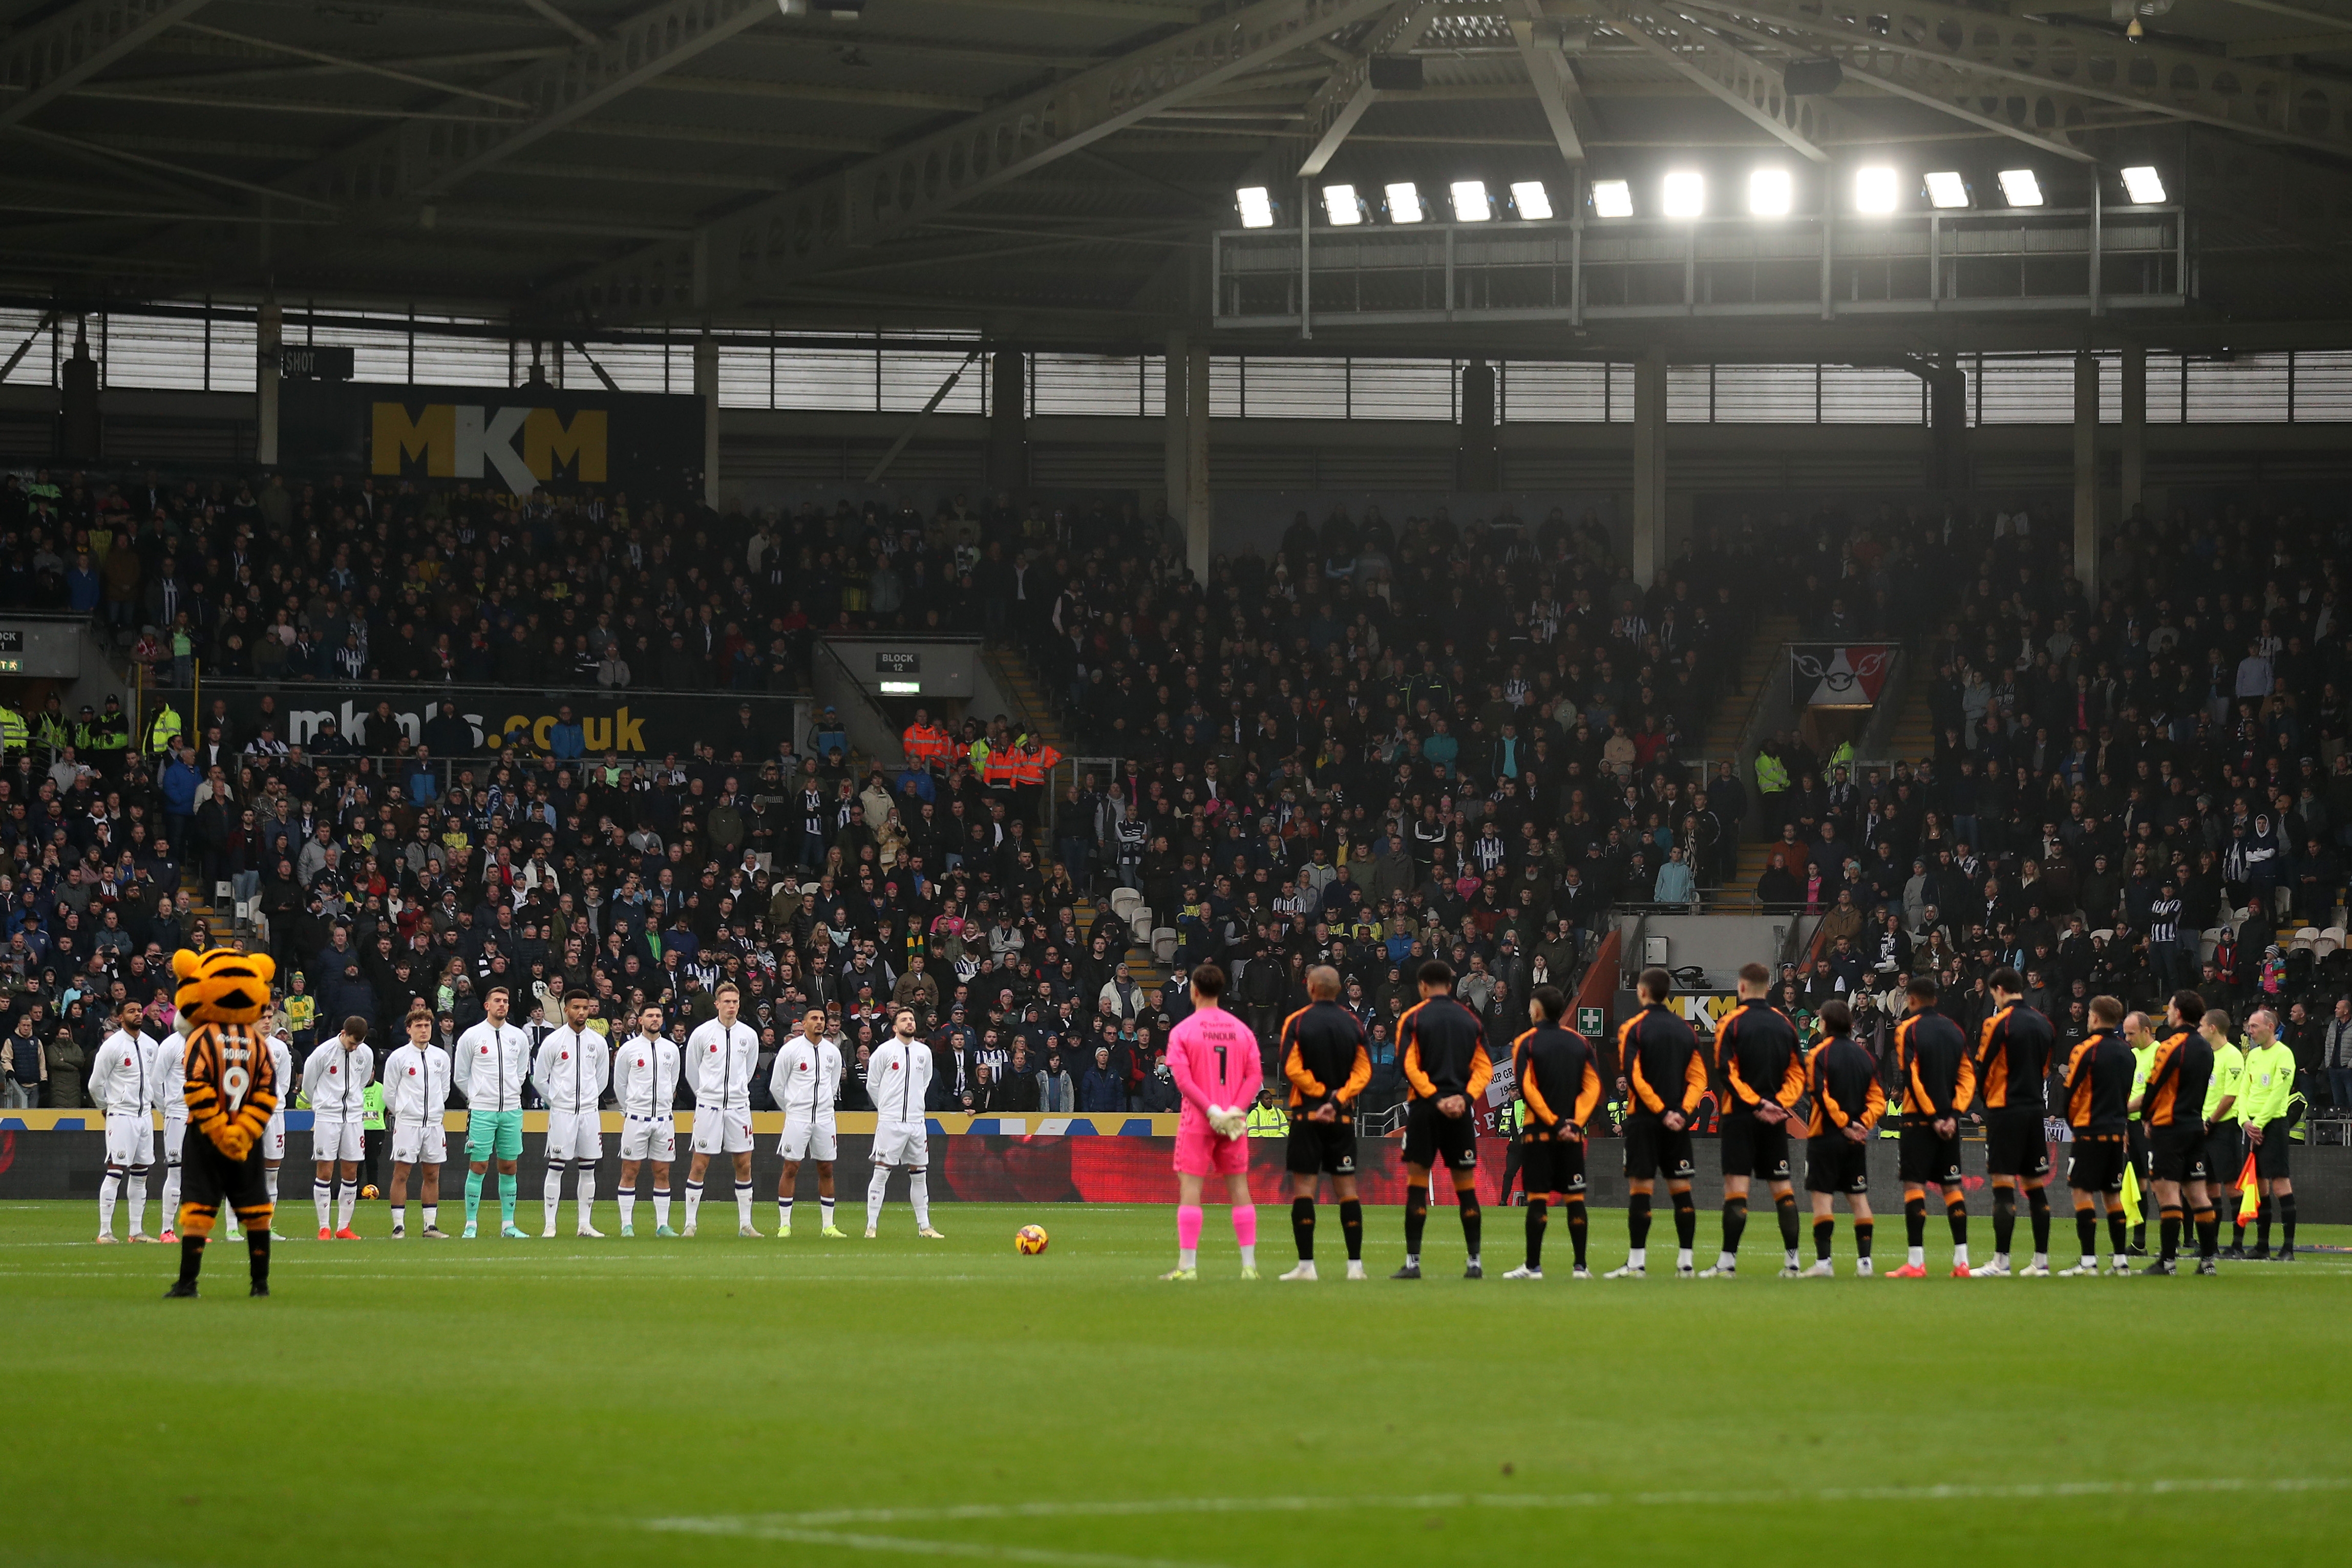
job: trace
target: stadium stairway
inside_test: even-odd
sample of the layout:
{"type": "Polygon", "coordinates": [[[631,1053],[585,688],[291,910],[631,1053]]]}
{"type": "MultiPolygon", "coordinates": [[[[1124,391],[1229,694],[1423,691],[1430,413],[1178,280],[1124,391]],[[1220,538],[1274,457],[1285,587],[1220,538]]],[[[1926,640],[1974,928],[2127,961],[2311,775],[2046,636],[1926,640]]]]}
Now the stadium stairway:
{"type": "MultiPolygon", "coordinates": [[[[1732,758],[1744,787],[1753,788],[1753,771],[1740,755],[1740,744],[1759,700],[1766,694],[1768,683],[1781,676],[1782,645],[1796,638],[1800,627],[1795,616],[1784,614],[1766,616],[1759,622],[1738,672],[1736,691],[1727,696],[1706,730],[1701,759],[1710,778],[1719,759],[1732,758]]],[[[1763,866],[1763,846],[1742,843],[1739,867],[1728,882],[1706,900],[1706,912],[1731,914],[1756,913],[1753,887],[1763,866]]]]}

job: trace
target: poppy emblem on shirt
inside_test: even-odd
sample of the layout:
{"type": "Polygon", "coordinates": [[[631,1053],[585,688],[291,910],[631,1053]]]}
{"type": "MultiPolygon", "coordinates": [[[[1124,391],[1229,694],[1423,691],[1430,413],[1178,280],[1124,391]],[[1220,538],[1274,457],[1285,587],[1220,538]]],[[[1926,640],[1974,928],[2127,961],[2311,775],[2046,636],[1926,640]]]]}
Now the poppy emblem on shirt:
{"type": "Polygon", "coordinates": [[[417,1076],[417,1069],[413,1066],[408,1071],[408,1076],[417,1076]]]}
{"type": "Polygon", "coordinates": [[[560,1053],[559,1060],[569,1060],[569,1054],[567,1050],[566,1052],[560,1053]]]}
{"type": "Polygon", "coordinates": [[[339,1068],[331,1066],[329,1070],[331,1077],[339,1072],[339,1068]]]}
{"type": "Polygon", "coordinates": [[[481,1054],[490,1054],[490,1047],[487,1045],[479,1048],[481,1054]]]}

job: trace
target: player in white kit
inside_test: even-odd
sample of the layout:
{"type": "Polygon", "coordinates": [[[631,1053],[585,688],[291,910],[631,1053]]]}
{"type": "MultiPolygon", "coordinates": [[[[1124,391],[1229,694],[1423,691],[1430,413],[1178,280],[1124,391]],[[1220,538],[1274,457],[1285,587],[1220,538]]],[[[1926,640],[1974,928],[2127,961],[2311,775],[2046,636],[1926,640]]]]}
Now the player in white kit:
{"type": "Polygon", "coordinates": [[[185,1037],[175,1027],[156,1047],[151,1081],[155,1110],[161,1114],[165,1173],[162,1194],[163,1226],[156,1239],[163,1243],[177,1243],[173,1222],[179,1210],[182,1187],[182,1157],[189,1122],[185,1099],[185,1037]]]}
{"type": "Polygon", "coordinates": [[[412,1169],[421,1166],[420,1191],[424,1239],[448,1239],[437,1227],[438,1186],[446,1154],[445,1118],[452,1084],[452,1066],[448,1052],[434,1040],[434,1016],[421,1008],[411,1012],[405,1021],[406,1042],[389,1054],[382,1068],[385,1112],[391,1119],[394,1169],[389,1191],[394,1239],[404,1237],[407,1182],[412,1169]]]}
{"type": "Polygon", "coordinates": [[[663,1036],[664,1014],[658,1005],[646,1005],[638,1015],[636,1034],[614,1048],[610,1080],[623,1121],[620,1149],[622,1166],[618,1196],[622,1237],[634,1237],[633,1220],[641,1165],[652,1163],[656,1237],[677,1237],[669,1223],[670,1198],[669,1177],[677,1149],[674,1107],[682,1058],[678,1047],[663,1036]]]}
{"type": "Polygon", "coordinates": [[[303,1067],[303,1091],[313,1111],[314,1203],[319,1221],[319,1240],[362,1240],[350,1225],[358,1196],[359,1162],[362,1156],[366,1086],[373,1080],[373,1052],[364,1041],[368,1026],[363,1017],[347,1016],[338,1036],[315,1047],[303,1067]]]}
{"type": "Polygon", "coordinates": [[[118,1199],[128,1199],[130,1241],[152,1241],[143,1232],[147,1172],[153,1157],[153,1075],[156,1043],[143,1034],[143,1011],[134,1004],[126,1003],[116,1015],[117,1028],[102,1044],[88,1069],[90,1101],[104,1110],[106,1165],[100,1197],[100,1244],[114,1244],[113,1219],[118,1199]]]}
{"type": "MultiPolygon", "coordinates": [[[[268,1042],[274,1074],[273,1082],[282,1087],[276,1108],[268,1121],[261,1142],[265,1159],[265,1182],[267,1194],[274,1210],[279,1189],[279,1173],[284,1156],[286,1135],[286,1108],[291,1098],[282,1088],[295,1083],[291,1047],[284,1033],[284,1014],[277,1015],[268,1042]]],[[[225,1209],[222,1218],[231,1239],[241,1234],[231,1209],[225,1209]]],[[[273,1232],[273,1239],[285,1239],[273,1232]]]]}
{"type": "Polygon", "coordinates": [[[740,1237],[759,1237],[751,1222],[751,1126],[750,1084],[758,1055],[758,1033],[739,1020],[740,991],[730,983],[719,986],[715,997],[717,1017],[699,1026],[689,1035],[685,1054],[694,1071],[696,1107],[687,1196],[686,1237],[695,1236],[705,1175],[711,1155],[723,1152],[732,1158],[740,1237]]]}
{"type": "Polygon", "coordinates": [[[609,1050],[602,1035],[586,1025],[593,999],[588,991],[568,990],[562,1003],[564,1020],[541,1041],[531,1076],[548,1107],[547,1173],[542,1193],[545,1239],[556,1237],[563,1169],[568,1162],[576,1172],[576,1237],[602,1238],[592,1224],[596,1167],[602,1157],[601,1099],[609,1078],[609,1050]]]}
{"type": "Polygon", "coordinates": [[[835,1161],[836,1156],[835,1109],[844,1065],[838,1043],[824,1036],[828,1016],[822,1007],[810,1007],[804,1013],[801,1033],[790,1038],[777,1053],[772,1073],[771,1092],[786,1117],[779,1152],[784,1161],[778,1192],[779,1237],[790,1237],[797,1180],[802,1162],[813,1156],[817,1161],[823,1237],[844,1238],[835,1223],[835,1161]]]}
{"type": "Polygon", "coordinates": [[[917,1037],[917,1016],[911,1007],[898,1007],[893,1015],[893,1037],[870,1055],[866,1078],[866,1091],[876,1109],[877,1122],[872,1150],[874,1171],[869,1185],[866,1238],[876,1238],[890,1172],[901,1166],[908,1172],[909,1196],[919,1237],[944,1239],[930,1225],[928,1184],[928,1155],[925,1098],[934,1070],[930,1047],[917,1037]]]}

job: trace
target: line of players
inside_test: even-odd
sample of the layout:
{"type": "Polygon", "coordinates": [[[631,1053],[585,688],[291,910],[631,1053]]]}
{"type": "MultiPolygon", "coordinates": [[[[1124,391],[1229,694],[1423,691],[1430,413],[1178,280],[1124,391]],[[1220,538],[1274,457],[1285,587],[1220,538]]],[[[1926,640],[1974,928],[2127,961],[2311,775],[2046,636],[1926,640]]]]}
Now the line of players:
{"type": "MultiPolygon", "coordinates": [[[[565,1169],[573,1171],[578,1237],[602,1238],[592,1222],[603,1143],[602,1099],[609,1087],[621,1117],[620,1235],[634,1237],[635,1205],[649,1176],[656,1237],[695,1237],[711,1159],[723,1156],[731,1167],[739,1235],[753,1237],[751,1089],[760,1037],[740,1018],[740,993],[730,984],[715,994],[716,1016],[690,1032],[683,1047],[665,1037],[662,1009],[643,1008],[632,1036],[614,1045],[587,1023],[593,1000],[583,991],[566,994],[562,1022],[532,1049],[529,1035],[509,1022],[510,992],[499,984],[484,994],[486,1019],[457,1037],[453,1053],[435,1041],[433,1016],[419,1009],[404,1020],[405,1041],[377,1064],[365,1021],[355,1017],[306,1058],[299,1080],[313,1114],[314,1200],[320,1240],[352,1240],[367,1087],[381,1077],[393,1147],[392,1237],[406,1237],[409,1178],[417,1176],[422,1238],[447,1239],[437,1224],[441,1173],[448,1156],[444,1124],[453,1089],[467,1098],[464,1238],[478,1237],[482,1197],[495,1170],[503,1237],[526,1238],[515,1222],[524,1084],[530,1082],[548,1106],[543,1237],[556,1237],[565,1169]],[[682,1231],[671,1228],[670,1170],[677,1158],[676,1089],[689,1072],[696,1101],[682,1231]]],[[[149,1037],[141,1009],[126,1005],[91,1067],[93,1100],[105,1110],[107,1164],[100,1197],[100,1243],[111,1243],[117,1204],[127,1202],[131,1241],[174,1240],[171,1231],[149,1238],[142,1225],[157,1110],[163,1118],[165,1215],[176,1212],[187,1111],[182,1097],[182,1036],[149,1037]]],[[[800,1165],[817,1163],[822,1236],[844,1237],[835,1222],[835,1112],[844,1059],[822,1009],[811,1008],[774,1058],[769,1088],[785,1112],[776,1237],[790,1237],[800,1165]]],[[[866,1237],[876,1237],[891,1173],[905,1171],[919,1235],[943,1239],[930,1223],[924,1101],[934,1066],[911,1009],[898,1011],[891,1037],[870,1056],[866,1085],[877,1115],[866,1237]]],[[[286,1142],[282,1105],[264,1139],[268,1190],[275,1203],[286,1142]]],[[[292,1080],[291,1046],[271,1038],[280,1083],[292,1080]]]]}
{"type": "MultiPolygon", "coordinates": [[[[1750,963],[1738,975],[1738,1005],[1718,1026],[1711,1058],[1669,1003],[1672,977],[1655,967],[1639,975],[1640,1007],[1615,1039],[1628,1206],[1629,1258],[1608,1279],[1644,1278],[1655,1184],[1665,1182],[1676,1231],[1676,1278],[1734,1276],[1754,1181],[1764,1181],[1774,1198],[1786,1279],[1831,1277],[1836,1198],[1847,1200],[1861,1277],[1874,1273],[1867,1151],[1885,1116],[1895,1113],[1908,1256],[1889,1278],[1924,1279],[1930,1188],[1946,1206],[1956,1278],[2048,1277],[2051,1221],[2045,1088],[2058,1044],[2051,1020],[2023,1002],[2023,977],[2004,966],[1988,978],[1997,1008],[1973,1041],[1944,1013],[1934,977],[1915,977],[1892,1039],[1900,1104],[1890,1105],[1873,1056],[1854,1041],[1845,1004],[1826,1003],[1810,1045],[1768,998],[1769,971],[1750,963]],[[1721,1252],[1712,1268],[1696,1269],[1693,1122],[1711,1085],[1718,1091],[1723,1209],[1721,1252]],[[1972,1268],[1959,1142],[1963,1118],[1982,1121],[1992,1195],[1993,1257],[1972,1268]],[[1790,1141],[1802,1104],[1814,1260],[1802,1264],[1790,1141]],[[2032,1236],[2031,1261],[2012,1267],[2011,1249],[2021,1199],[2032,1236]]],[[[2131,1273],[2122,1192],[2126,1164],[2139,1163],[2159,1209],[2159,1254],[2142,1273],[2174,1275],[2184,1238],[2194,1238],[2199,1275],[2217,1272],[2221,1199],[2252,1148],[2263,1205],[2262,1257],[2274,1213],[2291,1261],[2296,1221],[2289,1159],[2291,1058],[2268,1008],[2247,1019],[2248,1051],[2231,1042],[2229,1019],[2186,989],[2168,998],[2160,1021],[2104,995],[2089,1005],[2090,1033],[2068,1052],[2060,1072],[2071,1139],[2068,1174],[2082,1258],[2063,1275],[2098,1275],[2097,1242],[2104,1219],[2112,1275],[2131,1273]]],[[[1451,965],[1432,959],[1416,973],[1421,1001],[1399,1020],[1399,1066],[1407,1081],[1405,1262],[1390,1278],[1417,1280],[1433,1171],[1451,1173],[1468,1255],[1465,1278],[1483,1278],[1475,1106],[1493,1075],[1481,1020],[1454,998],[1451,965]]],[[[1307,973],[1308,1005],[1284,1021],[1277,1048],[1292,1115],[1286,1154],[1298,1263],[1283,1280],[1313,1280],[1317,1191],[1327,1174],[1340,1203],[1350,1279],[1364,1279],[1352,1104],[1370,1076],[1361,1025],[1338,1005],[1339,974],[1321,966],[1307,973]]],[[[1538,986],[1530,1000],[1531,1027],[1511,1042],[1514,1087],[1527,1111],[1504,1178],[1527,1192],[1526,1261],[1504,1277],[1538,1280],[1551,1198],[1563,1198],[1578,1279],[1588,1279],[1585,1163],[1591,1123],[1602,1098],[1602,1066],[1591,1040],[1561,1024],[1569,1003],[1558,987],[1538,986]]],[[[1189,1026],[1215,1035],[1222,972],[1194,971],[1194,1013],[1171,1039],[1171,1058],[1186,1101],[1178,1142],[1180,1259],[1165,1279],[1196,1279],[1202,1180],[1226,1174],[1247,1278],[1255,1278],[1255,1217],[1245,1184],[1246,1147],[1214,1114],[1255,1094],[1255,1066],[1229,1076],[1226,1053],[1179,1049],[1189,1026]]]]}

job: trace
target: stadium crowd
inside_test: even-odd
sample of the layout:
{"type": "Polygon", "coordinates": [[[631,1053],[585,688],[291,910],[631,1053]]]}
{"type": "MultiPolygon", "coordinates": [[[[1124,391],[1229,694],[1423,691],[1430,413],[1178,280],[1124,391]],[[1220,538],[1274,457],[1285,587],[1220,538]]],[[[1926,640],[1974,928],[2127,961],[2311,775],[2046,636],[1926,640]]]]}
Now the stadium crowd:
{"type": "MultiPolygon", "coordinates": [[[[420,999],[454,1037],[493,983],[520,986],[544,1026],[566,987],[588,988],[608,1019],[642,997],[691,1028],[730,979],[772,1051],[806,1001],[834,1008],[853,1067],[887,1034],[887,1007],[913,1004],[940,1054],[931,1108],[982,1111],[1173,1110],[1163,1046],[1184,993],[1139,980],[1100,910],[1123,883],[1177,931],[1176,973],[1213,958],[1267,1049],[1315,962],[1333,963],[1373,1041],[1373,1105],[1401,1095],[1393,1033],[1423,958],[1444,956],[1495,1037],[1515,1035],[1535,986],[1577,982],[1613,908],[1688,904],[1730,875],[1744,832],[1785,844],[1759,895],[1826,914],[1822,953],[1782,977],[1792,1013],[1850,997],[1875,1049],[1907,973],[1932,969],[1964,1023],[1996,964],[2016,963],[2065,1035],[2095,991],[2149,996],[2196,974],[2197,932],[2246,902],[2322,923],[2340,899],[2352,822],[2335,532],[2238,516],[2124,528],[2094,603],[2062,568],[2049,531],[2023,515],[1746,518],[1708,528],[1643,590],[1595,518],[1297,517],[1267,552],[1248,545],[1193,582],[1174,532],[1120,508],[948,498],[928,514],[845,505],[757,516],[619,496],[531,497],[363,479],[113,483],[41,474],[0,484],[0,605],[87,613],[162,693],[135,732],[120,707],[5,717],[6,1073],[13,1096],[69,1105],[110,997],[130,996],[168,1024],[170,952],[227,934],[200,906],[226,880],[265,922],[298,1047],[352,1015],[389,1026],[420,999]],[[194,679],[365,687],[376,681],[797,690],[819,628],[976,632],[1023,650],[1047,679],[1075,751],[1119,760],[1052,792],[987,760],[1024,747],[1001,719],[920,746],[920,766],[854,766],[837,728],[745,730],[659,759],[513,742],[474,756],[380,722],[299,745],[215,698],[184,718],[194,679]],[[1867,639],[1938,622],[1936,754],[1860,776],[1776,742],[1773,764],[1694,776],[1691,752],[1759,620],[1780,610],[1823,639],[1867,639]]],[[[2352,1011],[2322,1004],[2307,958],[2266,951],[2264,914],[2200,976],[2231,1003],[2256,990],[2293,1005],[2285,1034],[2352,1103],[2352,1011]]]]}

